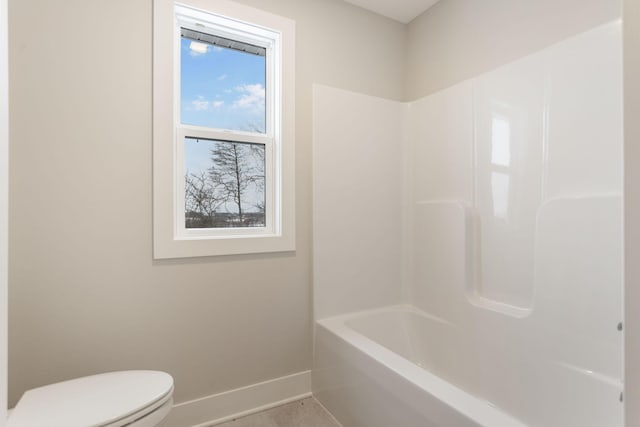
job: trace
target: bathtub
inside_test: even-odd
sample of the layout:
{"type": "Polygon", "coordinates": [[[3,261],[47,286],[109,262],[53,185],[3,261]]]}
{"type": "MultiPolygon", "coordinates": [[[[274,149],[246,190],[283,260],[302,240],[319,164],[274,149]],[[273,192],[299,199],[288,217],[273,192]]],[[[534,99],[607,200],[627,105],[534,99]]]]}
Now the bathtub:
{"type": "Polygon", "coordinates": [[[464,366],[461,359],[468,356],[461,353],[454,325],[409,306],[403,305],[339,316],[317,321],[314,355],[313,390],[317,399],[346,427],[525,427],[523,423],[486,401],[469,392],[470,385],[465,384],[464,366]],[[437,342],[437,347],[428,345],[437,342]]]}

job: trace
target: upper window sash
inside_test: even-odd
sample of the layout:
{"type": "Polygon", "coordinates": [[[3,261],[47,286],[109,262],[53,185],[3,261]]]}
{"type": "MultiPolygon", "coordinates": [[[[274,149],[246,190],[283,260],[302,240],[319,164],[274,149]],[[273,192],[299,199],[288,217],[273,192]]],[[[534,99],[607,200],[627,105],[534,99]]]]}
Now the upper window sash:
{"type": "MultiPolygon", "coordinates": [[[[277,66],[281,60],[280,56],[281,34],[272,30],[231,18],[211,14],[180,4],[175,4],[175,31],[174,54],[176,58],[180,58],[180,43],[182,36],[182,27],[201,33],[209,33],[229,39],[264,48],[265,52],[265,134],[273,138],[279,138],[278,131],[280,119],[277,108],[281,101],[281,75],[277,66]],[[229,26],[229,21],[233,21],[233,27],[229,26]]],[[[179,59],[175,63],[174,73],[177,77],[177,81],[180,81],[181,69],[179,59]]],[[[176,108],[174,112],[178,124],[182,123],[179,102],[176,102],[176,108]]],[[[180,100],[180,85],[175,86],[175,99],[180,100]]],[[[238,132],[233,130],[219,129],[225,131],[238,132]]]]}

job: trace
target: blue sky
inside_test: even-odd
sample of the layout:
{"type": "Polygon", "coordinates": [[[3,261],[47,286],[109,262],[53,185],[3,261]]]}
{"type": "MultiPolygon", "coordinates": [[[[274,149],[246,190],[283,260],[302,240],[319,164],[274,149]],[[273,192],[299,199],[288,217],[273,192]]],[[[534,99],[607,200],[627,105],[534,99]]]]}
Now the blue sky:
{"type": "Polygon", "coordinates": [[[265,57],[209,45],[182,38],[181,43],[181,122],[187,124],[236,130],[254,130],[264,131],[265,123],[265,57]]]}

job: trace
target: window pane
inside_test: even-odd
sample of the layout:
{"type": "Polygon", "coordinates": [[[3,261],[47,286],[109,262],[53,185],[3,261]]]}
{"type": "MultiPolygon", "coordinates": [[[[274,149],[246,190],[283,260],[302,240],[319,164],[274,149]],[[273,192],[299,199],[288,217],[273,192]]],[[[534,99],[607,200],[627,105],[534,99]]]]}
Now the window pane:
{"type": "Polygon", "coordinates": [[[193,138],[187,137],[184,142],[185,164],[185,228],[214,228],[265,227],[265,145],[193,138]]]}
{"type": "Polygon", "coordinates": [[[184,124],[232,130],[265,133],[266,113],[265,91],[266,71],[265,49],[227,39],[189,30],[183,29],[181,43],[181,122],[184,124]]]}

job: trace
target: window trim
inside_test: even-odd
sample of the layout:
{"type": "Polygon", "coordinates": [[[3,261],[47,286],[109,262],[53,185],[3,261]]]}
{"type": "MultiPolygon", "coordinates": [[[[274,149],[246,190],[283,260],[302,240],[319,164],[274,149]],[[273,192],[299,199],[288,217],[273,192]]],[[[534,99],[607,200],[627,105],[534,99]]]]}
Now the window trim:
{"type": "Polygon", "coordinates": [[[153,219],[154,226],[153,253],[154,259],[291,251],[295,249],[294,155],[295,117],[294,72],[295,24],[291,20],[227,0],[190,0],[179,2],[168,0],[154,0],[153,79],[153,219]],[[258,37],[267,49],[265,88],[271,81],[275,86],[266,92],[266,113],[265,134],[183,125],[179,122],[180,112],[180,27],[207,33],[207,23],[215,25],[214,33],[254,45],[258,37]],[[265,196],[268,207],[265,211],[266,227],[258,227],[215,229],[185,229],[184,224],[184,154],[182,150],[184,135],[232,142],[265,144],[265,178],[265,196]],[[206,26],[190,25],[199,20],[206,26]],[[280,40],[272,40],[275,33],[280,40]],[[246,34],[256,34],[253,39],[246,34]]]}

